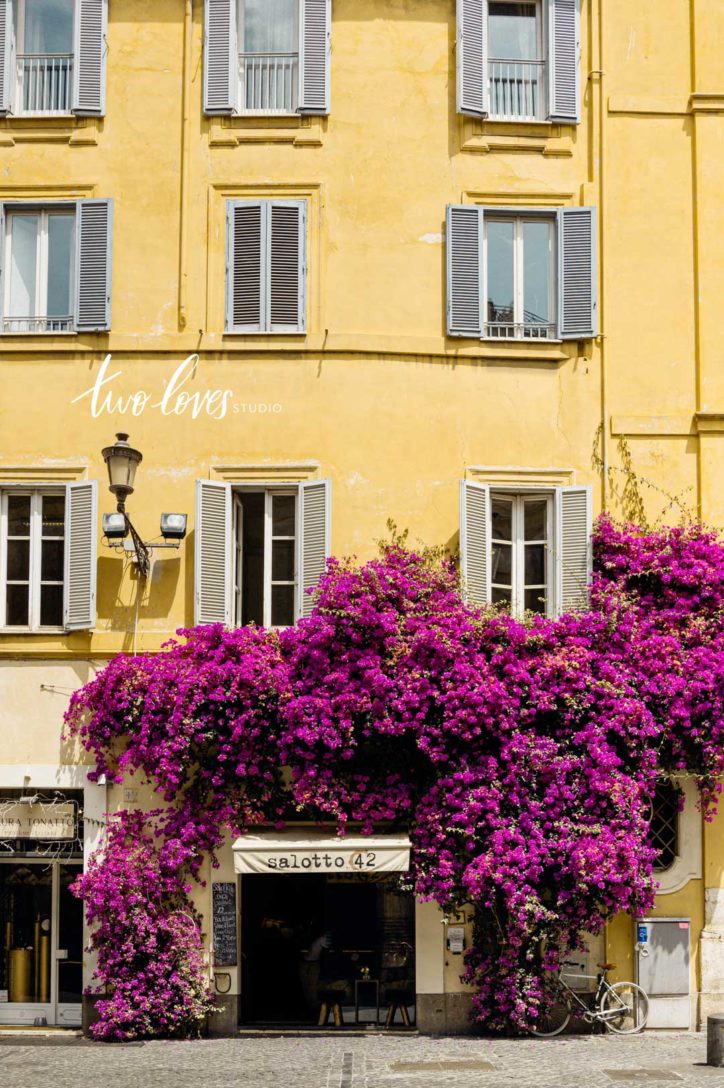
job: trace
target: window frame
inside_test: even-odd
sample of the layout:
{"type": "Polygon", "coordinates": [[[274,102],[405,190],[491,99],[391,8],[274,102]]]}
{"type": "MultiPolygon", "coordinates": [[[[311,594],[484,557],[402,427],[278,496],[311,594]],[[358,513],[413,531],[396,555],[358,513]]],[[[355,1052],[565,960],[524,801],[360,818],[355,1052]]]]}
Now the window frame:
{"type": "Polygon", "coordinates": [[[481,339],[499,342],[519,341],[532,342],[556,342],[560,340],[560,326],[558,312],[559,286],[559,233],[556,213],[525,209],[520,210],[504,209],[498,214],[496,210],[490,212],[486,209],[483,219],[482,258],[482,308],[483,326],[481,339]],[[489,329],[496,323],[488,321],[488,228],[490,223],[511,223],[514,227],[513,260],[513,329],[513,335],[491,335],[489,329]],[[526,223],[547,222],[549,229],[549,312],[553,318],[544,325],[528,325],[517,319],[524,317],[525,277],[524,230],[526,223]],[[548,329],[548,335],[532,335],[529,330],[537,329],[548,329]]]}
{"type": "MultiPolygon", "coordinates": [[[[248,108],[245,104],[245,88],[241,68],[241,57],[254,56],[242,50],[243,8],[246,0],[235,0],[237,48],[235,67],[237,83],[236,92],[236,114],[241,117],[298,117],[300,110],[302,69],[303,63],[302,36],[303,15],[302,0],[295,0],[296,12],[296,53],[278,55],[296,57],[296,76],[293,82],[292,109],[262,109],[248,108]]],[[[261,53],[256,55],[270,55],[261,53]]]]}
{"type": "Polygon", "coordinates": [[[27,53],[25,46],[25,29],[27,0],[14,0],[14,10],[17,14],[13,29],[16,47],[13,51],[13,61],[16,69],[11,80],[11,90],[10,95],[12,111],[15,116],[28,118],[35,117],[65,117],[73,115],[73,90],[75,75],[75,67],[78,63],[76,37],[77,32],[78,6],[77,0],[72,0],[72,47],[69,54],[45,54],[49,56],[68,56],[71,60],[67,77],[68,89],[68,108],[61,110],[26,110],[22,108],[23,96],[23,79],[17,58],[27,53]]]}
{"type": "Polygon", "coordinates": [[[243,609],[243,542],[240,538],[238,512],[241,507],[240,496],[244,494],[264,494],[263,591],[263,626],[268,629],[283,630],[297,622],[300,616],[298,597],[300,570],[299,554],[300,536],[300,490],[297,485],[265,485],[235,486],[232,490],[232,584],[231,588],[232,608],[232,621],[235,628],[246,626],[242,621],[243,609]],[[273,535],[273,500],[275,496],[293,497],[295,501],[295,537],[273,535]],[[274,540],[293,540],[294,568],[294,578],[291,582],[287,580],[273,580],[272,575],[272,557],[274,540]],[[272,594],[274,585],[292,585],[294,606],[292,624],[272,625],[272,594]]]}
{"type": "Polygon", "coordinates": [[[511,546],[511,598],[510,615],[520,620],[525,614],[525,590],[540,588],[525,585],[525,544],[544,544],[545,568],[545,588],[546,606],[545,611],[539,614],[552,618],[556,613],[555,557],[556,539],[556,528],[554,492],[548,489],[510,489],[490,488],[489,526],[491,555],[490,596],[491,602],[494,588],[508,589],[508,587],[494,581],[493,562],[493,551],[497,542],[511,546]],[[527,541],[525,537],[525,502],[546,502],[546,541],[527,541]],[[498,500],[512,502],[511,531],[511,541],[503,541],[493,535],[493,504],[498,500]]]}
{"type": "MultiPolygon", "coordinates": [[[[486,70],[483,77],[487,84],[487,97],[489,108],[488,116],[489,120],[502,123],[525,124],[549,123],[549,83],[551,63],[549,39],[550,22],[549,13],[549,3],[545,0],[520,0],[534,4],[536,11],[536,33],[537,57],[535,63],[541,64],[541,80],[539,92],[539,108],[537,116],[515,116],[493,113],[492,102],[490,65],[498,61],[507,61],[509,58],[500,58],[493,55],[491,48],[488,52],[486,70]]],[[[488,0],[486,33],[489,41],[491,36],[490,27],[491,7],[498,3],[504,3],[508,0],[488,0]]],[[[528,61],[523,62],[509,61],[513,63],[533,63],[528,61]]]]}
{"type": "MultiPolygon", "coordinates": [[[[681,818],[683,809],[684,797],[683,791],[671,778],[658,781],[650,801],[649,840],[651,847],[657,847],[653,832],[655,820],[660,819],[660,807],[656,803],[660,800],[659,793],[664,790],[668,791],[669,796],[664,798],[664,803],[675,807],[673,823],[667,821],[673,832],[673,841],[660,848],[659,853],[653,864],[653,871],[658,875],[670,872],[681,858],[681,818]],[[661,854],[669,853],[671,858],[666,865],[659,864],[661,854]]],[[[661,830],[656,830],[656,838],[662,840],[661,830]]]]}
{"type": "MultiPolygon", "coordinates": [[[[42,580],[42,501],[44,497],[63,497],[65,504],[64,516],[67,516],[68,492],[64,486],[32,487],[0,487],[0,631],[11,633],[57,633],[65,630],[63,621],[67,591],[67,580],[64,563],[63,580],[42,580]],[[8,530],[8,501],[10,496],[31,498],[29,549],[29,623],[25,625],[7,625],[7,564],[9,535],[8,530]],[[63,585],[63,605],[60,624],[44,625],[40,624],[41,588],[43,584],[63,585]]],[[[64,521],[63,544],[64,556],[67,552],[67,521],[64,521]]],[[[19,580],[11,580],[20,584],[26,584],[19,580]]]]}
{"type": "Polygon", "coordinates": [[[7,202],[4,209],[3,258],[2,266],[5,271],[2,298],[2,318],[1,331],[3,335],[74,335],[76,318],[77,247],[78,211],[74,203],[61,202],[57,203],[28,204],[7,202]],[[36,245],[36,260],[35,309],[47,311],[49,236],[48,222],[50,214],[63,215],[72,219],[70,266],[68,270],[69,284],[69,302],[68,327],[59,329],[47,328],[48,322],[63,321],[65,317],[50,317],[45,313],[36,312],[34,317],[27,315],[15,317],[9,313],[11,285],[12,223],[15,216],[33,214],[39,217],[36,245]],[[45,323],[45,328],[7,329],[6,322],[19,322],[24,320],[30,325],[34,322],[45,323]]]}

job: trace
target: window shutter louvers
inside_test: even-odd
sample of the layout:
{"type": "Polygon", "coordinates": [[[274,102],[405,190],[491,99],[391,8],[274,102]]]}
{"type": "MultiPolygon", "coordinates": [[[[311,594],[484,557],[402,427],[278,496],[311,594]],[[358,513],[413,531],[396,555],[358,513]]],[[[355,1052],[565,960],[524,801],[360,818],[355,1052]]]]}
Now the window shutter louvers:
{"type": "Polygon", "coordinates": [[[580,0],[549,0],[549,37],[550,71],[549,86],[550,98],[549,113],[551,121],[574,122],[580,121],[580,0]]]}
{"type": "Polygon", "coordinates": [[[77,331],[105,331],[110,329],[111,313],[113,200],[85,200],[77,202],[76,221],[76,306],[75,325],[77,331]]]}
{"type": "Polygon", "coordinates": [[[237,0],[205,0],[204,69],[204,112],[208,115],[233,113],[237,103],[239,79],[237,39],[237,0]]]}
{"type": "Polygon", "coordinates": [[[448,205],[446,230],[448,282],[447,287],[447,332],[449,336],[482,337],[482,265],[483,209],[469,205],[448,205]]]}
{"type": "Polygon", "coordinates": [[[269,217],[269,309],[268,330],[275,332],[305,331],[305,304],[304,300],[305,278],[305,206],[300,202],[275,202],[268,205],[269,217]]]}
{"type": "Polygon", "coordinates": [[[97,481],[92,481],[69,484],[66,489],[65,535],[65,576],[64,627],[69,630],[91,629],[94,625],[96,617],[97,524],[97,481]]]}
{"type": "Polygon", "coordinates": [[[199,480],[197,484],[195,540],[195,625],[218,624],[231,625],[232,575],[232,497],[230,484],[199,480]]]}
{"type": "Polygon", "coordinates": [[[457,112],[479,117],[487,117],[488,107],[487,70],[487,49],[488,5],[487,0],[457,0],[457,112]]]}
{"type": "Polygon", "coordinates": [[[263,330],[263,317],[266,307],[266,300],[264,287],[266,266],[264,236],[264,206],[260,203],[229,202],[228,209],[227,240],[227,331],[256,332],[263,330]]]}
{"type": "Polygon", "coordinates": [[[461,480],[460,509],[460,547],[461,579],[464,594],[469,603],[480,606],[489,603],[491,598],[491,544],[490,521],[490,486],[461,480]]]}
{"type": "Polygon", "coordinates": [[[315,595],[308,591],[315,589],[319,580],[325,569],[326,560],[330,553],[331,517],[331,481],[323,480],[300,484],[300,518],[298,570],[298,612],[300,616],[309,616],[315,604],[315,595]]]}
{"type": "Polygon", "coordinates": [[[105,113],[105,102],[108,11],[108,0],[76,0],[75,25],[75,68],[73,84],[73,112],[80,115],[100,116],[105,113]]]}
{"type": "Polygon", "coordinates": [[[300,37],[300,113],[326,115],[330,110],[331,8],[331,0],[302,0],[301,9],[302,19],[300,37]]]}
{"type": "Polygon", "coordinates": [[[589,588],[592,566],[591,545],[592,523],[592,495],[590,486],[560,488],[557,493],[557,529],[556,550],[558,614],[588,609],[589,601],[589,588]]]}
{"type": "Polygon", "coordinates": [[[12,0],[0,0],[0,116],[8,113],[10,109],[13,72],[14,35],[13,28],[13,13],[12,0]]]}
{"type": "Polygon", "coordinates": [[[558,210],[559,257],[559,331],[562,339],[585,339],[597,336],[596,262],[596,220],[595,209],[591,207],[575,207],[558,210]]]}

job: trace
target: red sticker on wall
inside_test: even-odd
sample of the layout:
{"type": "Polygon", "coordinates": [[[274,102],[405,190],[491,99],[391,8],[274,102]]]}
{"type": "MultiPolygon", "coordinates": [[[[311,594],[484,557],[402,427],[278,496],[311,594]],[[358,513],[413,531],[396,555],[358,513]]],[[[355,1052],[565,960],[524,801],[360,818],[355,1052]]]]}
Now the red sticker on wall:
{"type": "Polygon", "coordinates": [[[681,930],[688,930],[689,928],[689,922],[679,922],[677,927],[681,930]]]}

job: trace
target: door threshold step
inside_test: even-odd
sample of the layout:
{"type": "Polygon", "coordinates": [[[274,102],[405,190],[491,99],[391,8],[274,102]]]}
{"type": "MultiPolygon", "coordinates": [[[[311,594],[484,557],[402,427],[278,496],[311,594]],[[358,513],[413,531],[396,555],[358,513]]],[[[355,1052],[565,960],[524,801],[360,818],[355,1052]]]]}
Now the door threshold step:
{"type": "Polygon", "coordinates": [[[316,1028],[286,1028],[274,1026],[266,1027],[242,1028],[238,1030],[237,1037],[244,1038],[320,1037],[329,1038],[339,1038],[380,1036],[385,1037],[407,1037],[419,1035],[417,1029],[388,1029],[383,1027],[366,1029],[361,1026],[353,1026],[349,1025],[334,1029],[316,1028]]]}
{"type": "Polygon", "coordinates": [[[70,1038],[82,1038],[83,1034],[81,1029],[48,1026],[22,1025],[6,1025],[4,1024],[0,1026],[0,1037],[8,1036],[37,1037],[70,1038]]]}

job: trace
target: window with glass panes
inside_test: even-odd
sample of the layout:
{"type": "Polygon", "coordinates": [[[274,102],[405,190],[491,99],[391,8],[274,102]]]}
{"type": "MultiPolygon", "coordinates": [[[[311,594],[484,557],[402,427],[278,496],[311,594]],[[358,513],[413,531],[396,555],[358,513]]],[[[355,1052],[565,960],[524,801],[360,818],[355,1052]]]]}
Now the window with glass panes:
{"type": "Polygon", "coordinates": [[[261,490],[238,491],[234,497],[234,597],[235,623],[240,626],[250,623],[268,627],[291,626],[296,620],[297,490],[261,490]]]}
{"type": "Polygon", "coordinates": [[[490,116],[502,120],[538,120],[544,118],[547,113],[545,72],[546,68],[541,0],[529,0],[513,3],[500,0],[489,0],[488,11],[489,60],[488,65],[490,116]]]}
{"type": "Polygon", "coordinates": [[[66,113],[71,107],[74,49],[74,24],[75,0],[14,0],[13,16],[17,45],[17,92],[15,96],[15,112],[26,114],[66,113]]]}
{"type": "Polygon", "coordinates": [[[552,531],[552,497],[537,495],[511,495],[492,493],[491,498],[491,522],[492,561],[491,580],[492,603],[507,606],[513,615],[520,616],[526,611],[549,615],[553,608],[550,550],[552,531]]]}
{"type": "Polygon", "coordinates": [[[6,212],[5,241],[3,331],[8,332],[71,332],[73,325],[73,281],[75,238],[75,212],[73,208],[38,208],[28,207],[6,212]]]}
{"type": "Polygon", "coordinates": [[[238,23],[240,94],[240,113],[268,113],[290,114],[296,111],[298,103],[299,65],[299,0],[238,0],[238,23]]]}
{"type": "Polygon", "coordinates": [[[9,491],[2,495],[0,519],[0,627],[32,629],[61,627],[63,623],[64,596],[65,492],[9,491]]]}
{"type": "Polygon", "coordinates": [[[548,339],[556,337],[555,255],[556,251],[555,224],[552,218],[542,216],[498,217],[485,215],[485,278],[486,284],[485,337],[506,339],[548,339]]]}

